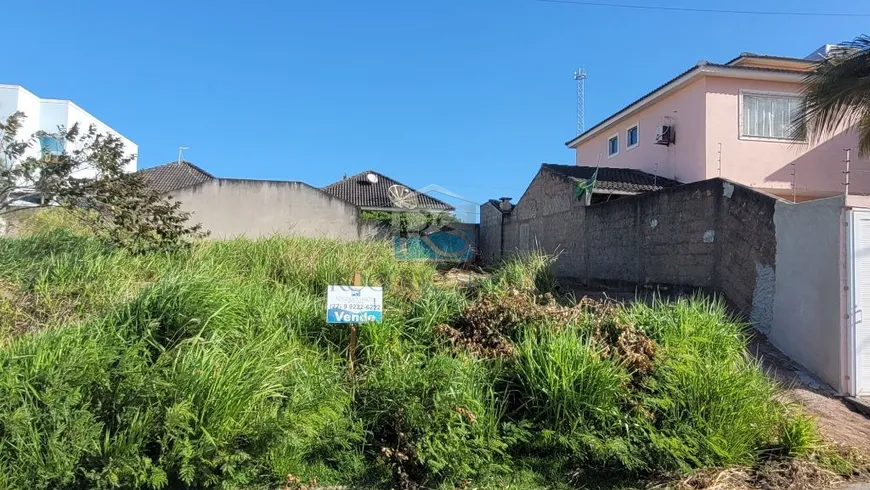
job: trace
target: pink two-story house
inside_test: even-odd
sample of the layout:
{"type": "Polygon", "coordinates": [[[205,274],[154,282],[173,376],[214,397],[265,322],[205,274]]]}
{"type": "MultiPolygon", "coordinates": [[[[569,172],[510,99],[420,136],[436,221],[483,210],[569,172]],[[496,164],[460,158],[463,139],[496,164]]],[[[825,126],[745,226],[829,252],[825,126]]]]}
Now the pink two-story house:
{"type": "Polygon", "coordinates": [[[858,156],[857,135],[854,130],[847,129],[816,144],[789,139],[792,115],[799,107],[801,82],[820,54],[827,51],[823,48],[806,59],[790,58],[745,53],[724,64],[700,62],[568,142],[567,146],[576,150],[577,166],[632,168],[685,183],[721,177],[788,199],[804,200],[844,193],[845,148],[851,148],[850,194],[870,194],[870,160],[858,156]]]}

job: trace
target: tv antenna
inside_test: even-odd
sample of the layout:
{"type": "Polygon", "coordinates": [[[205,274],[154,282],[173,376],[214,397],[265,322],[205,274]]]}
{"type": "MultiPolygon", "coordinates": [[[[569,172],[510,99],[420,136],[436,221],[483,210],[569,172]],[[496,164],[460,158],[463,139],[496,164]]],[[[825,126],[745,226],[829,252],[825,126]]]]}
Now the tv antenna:
{"type": "Polygon", "coordinates": [[[588,77],[587,72],[582,67],[574,73],[574,79],[577,85],[577,133],[578,135],[584,132],[585,128],[585,81],[588,77]]]}
{"type": "Polygon", "coordinates": [[[178,156],[177,163],[181,163],[184,161],[183,156],[183,151],[188,149],[189,151],[190,147],[184,146],[179,146],[178,149],[178,156]]]}

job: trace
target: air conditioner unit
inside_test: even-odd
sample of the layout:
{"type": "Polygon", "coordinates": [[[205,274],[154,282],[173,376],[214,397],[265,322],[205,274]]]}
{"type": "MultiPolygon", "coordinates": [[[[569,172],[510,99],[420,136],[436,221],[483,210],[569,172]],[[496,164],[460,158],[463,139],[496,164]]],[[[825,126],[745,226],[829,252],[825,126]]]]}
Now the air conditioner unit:
{"type": "Polygon", "coordinates": [[[656,134],[655,143],[661,145],[667,146],[675,143],[675,132],[673,127],[669,125],[662,125],[657,127],[656,134]]]}

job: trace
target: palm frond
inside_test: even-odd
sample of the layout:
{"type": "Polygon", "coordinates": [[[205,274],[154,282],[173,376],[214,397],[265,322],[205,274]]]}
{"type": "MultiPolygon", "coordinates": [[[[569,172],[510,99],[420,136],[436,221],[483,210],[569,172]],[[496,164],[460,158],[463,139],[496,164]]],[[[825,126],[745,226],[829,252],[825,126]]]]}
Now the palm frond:
{"type": "Polygon", "coordinates": [[[859,147],[859,153],[863,155],[870,155],[870,111],[866,111],[858,123],[859,147]]]}
{"type": "Polygon", "coordinates": [[[793,136],[797,139],[816,143],[847,128],[857,126],[861,143],[859,149],[862,154],[870,154],[870,123],[864,123],[870,120],[870,36],[862,35],[850,42],[840,45],[827,57],[819,62],[813,71],[805,77],[802,92],[803,100],[801,109],[793,125],[793,136]]]}

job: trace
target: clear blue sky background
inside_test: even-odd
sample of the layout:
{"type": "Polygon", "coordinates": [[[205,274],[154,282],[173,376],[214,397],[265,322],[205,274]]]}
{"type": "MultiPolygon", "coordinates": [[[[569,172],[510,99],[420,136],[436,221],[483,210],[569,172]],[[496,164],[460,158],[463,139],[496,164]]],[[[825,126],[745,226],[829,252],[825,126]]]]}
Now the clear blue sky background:
{"type": "MultiPolygon", "coordinates": [[[[70,99],[139,144],[141,168],[175,160],[178,145],[190,146],[185,158],[222,177],[299,180],[320,186],[365,169],[374,169],[417,188],[435,183],[479,201],[504,195],[518,199],[542,162],[573,163],[573,156],[563,143],[575,135],[575,87],[572,74],[581,64],[587,68],[587,127],[702,59],[723,63],[743,51],[802,57],[823,43],[842,41],[870,31],[870,18],[782,17],[643,11],[534,2],[530,0],[291,0],[285,1],[5,2],[3,26],[4,47],[0,71],[0,83],[21,84],[39,96],[70,99]]],[[[702,3],[707,8],[803,11],[870,11],[862,2],[838,0],[715,0],[702,3]]],[[[645,4],[696,7],[701,3],[690,0],[612,0],[645,4]]]]}

